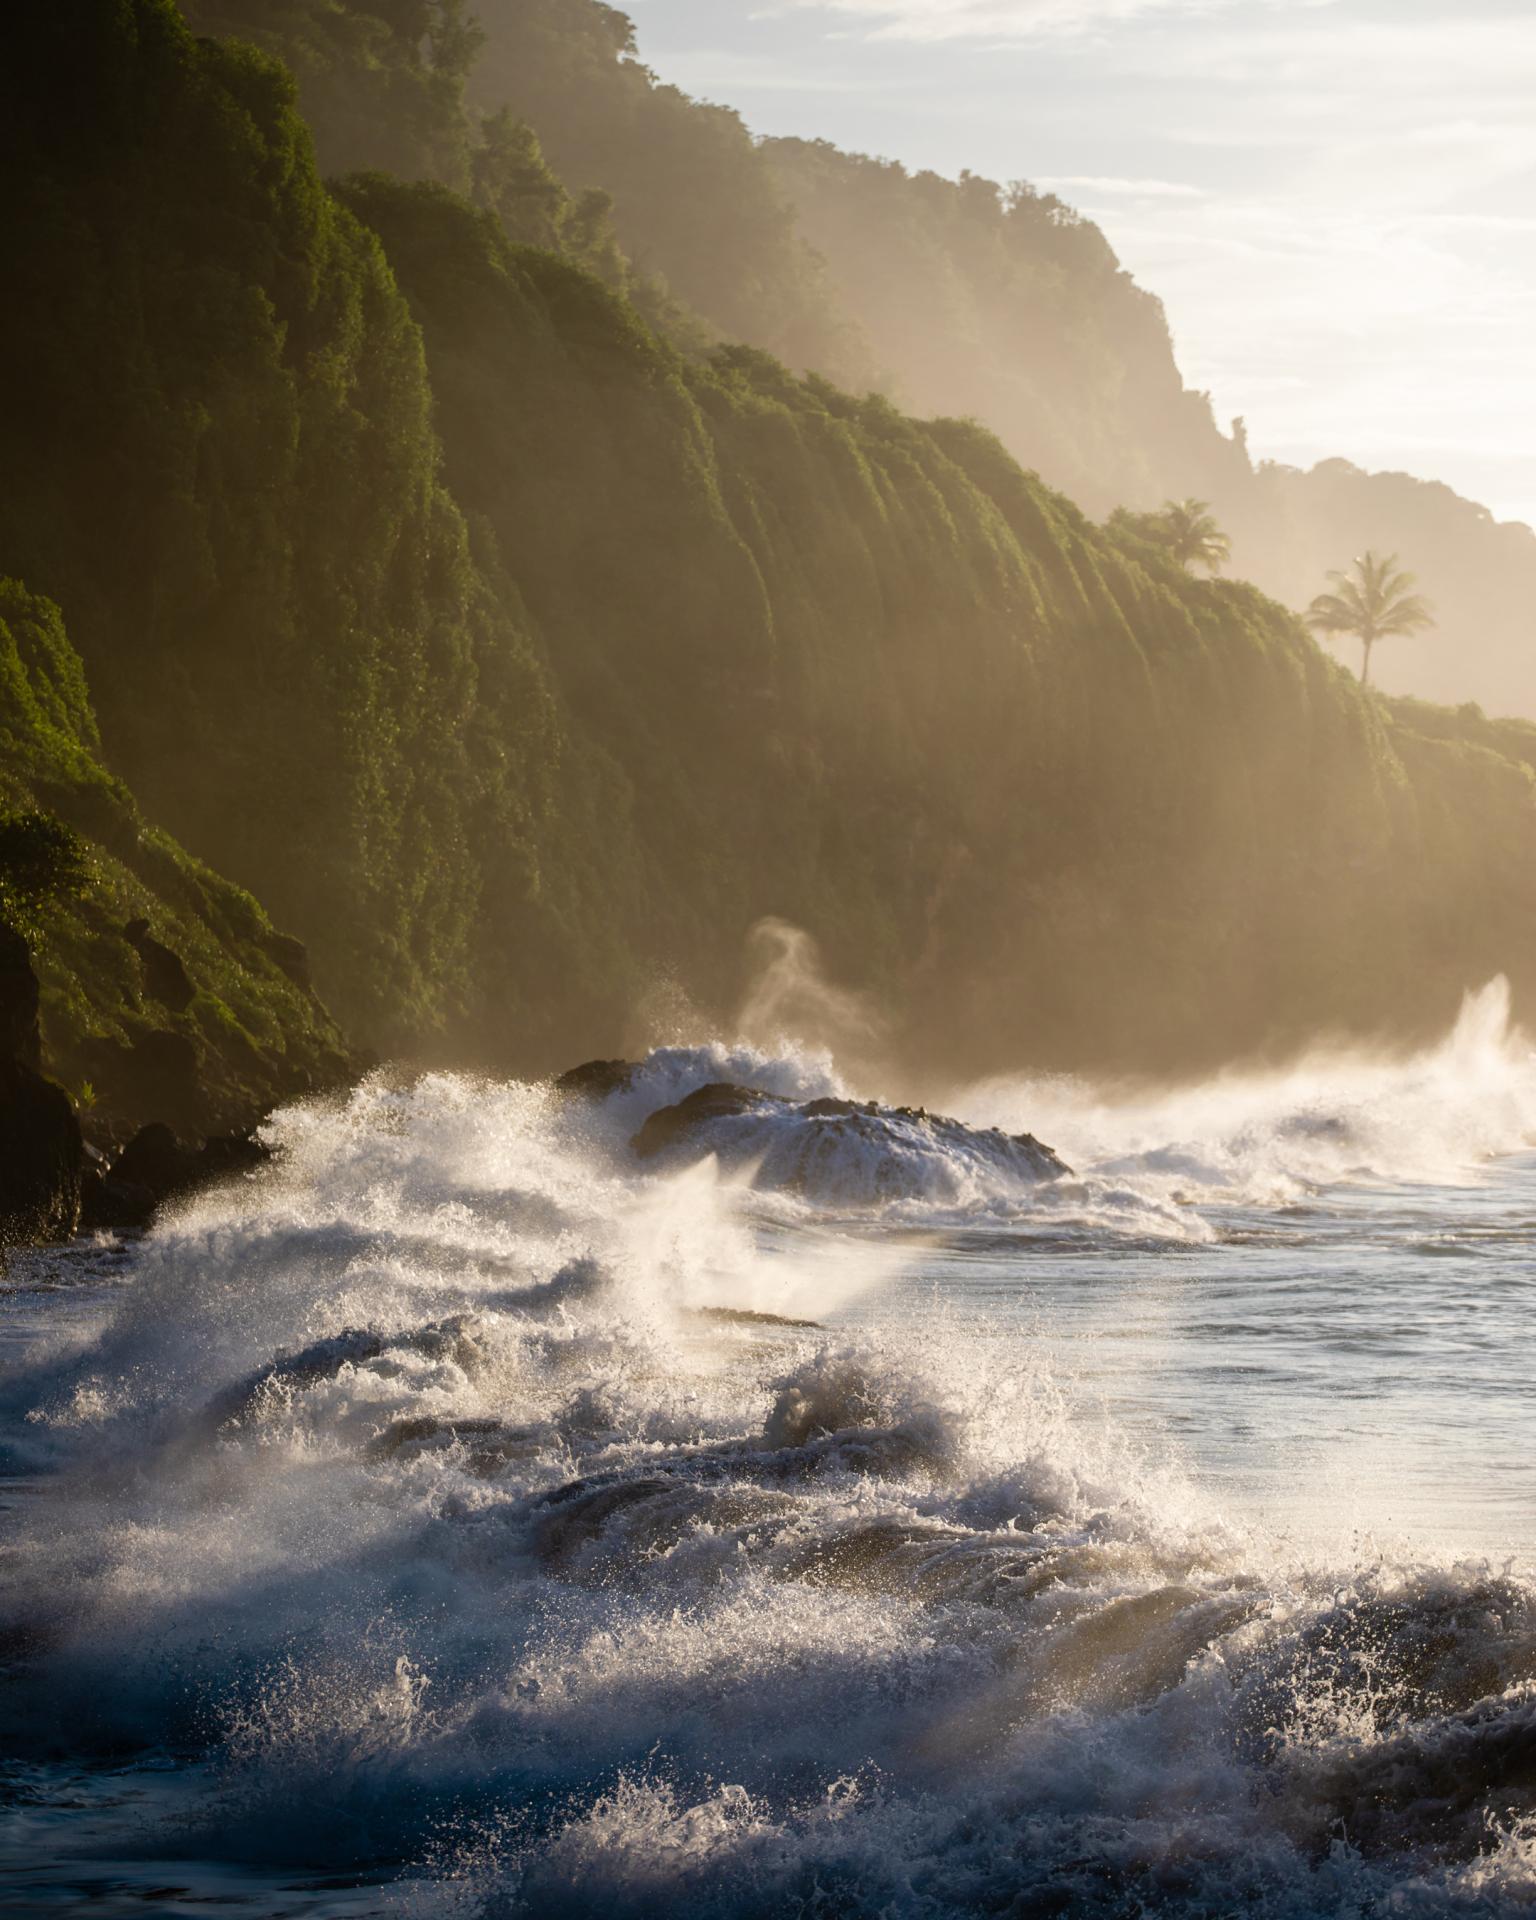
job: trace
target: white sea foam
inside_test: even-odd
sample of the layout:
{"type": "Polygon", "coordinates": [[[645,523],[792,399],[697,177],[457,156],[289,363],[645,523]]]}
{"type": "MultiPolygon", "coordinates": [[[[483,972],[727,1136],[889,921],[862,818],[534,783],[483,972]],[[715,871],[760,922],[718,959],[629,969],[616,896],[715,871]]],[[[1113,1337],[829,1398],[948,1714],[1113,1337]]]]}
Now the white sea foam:
{"type": "Polygon", "coordinates": [[[955,1097],[961,1116],[978,1125],[1030,1126],[1100,1182],[1119,1182],[1147,1197],[1246,1200],[1265,1206],[1280,1205],[1337,1181],[1475,1183],[1488,1157],[1520,1150],[1536,1140],[1536,1059],[1530,1038],[1511,1024],[1509,984],[1500,977],[1466,998],[1453,1030],[1442,1043],[1408,1054],[1337,1047],[1315,1052],[1279,1069],[1234,1071],[1190,1087],[1105,1090],[1068,1079],[1000,1079],[974,1087],[955,1097]]]}
{"type": "Polygon", "coordinates": [[[2,1613],[15,1661],[0,1696],[0,1729],[15,1759],[81,1765],[144,1750],[176,1756],[203,1784],[169,1826],[135,1834],[136,1849],[341,1875],[399,1869],[402,1910],[547,1915],[1323,1914],[1498,1914],[1536,1900],[1536,1591],[1510,1571],[1377,1554],[1320,1566],[1222,1518],[1206,1495],[1080,1408],[1028,1353],[867,1316],[858,1335],[746,1316],[825,1317],[923,1252],[912,1225],[998,1219],[1112,1237],[1204,1218],[1173,1189],[1276,1197],[1362,1170],[1472,1179],[1479,1154],[1519,1145],[1532,1121],[1530,1064],[1490,995],[1445,1046],[1410,1062],[1321,1062],[1123,1109],[1076,1088],[986,1089],[968,1116],[1041,1133],[1076,1161],[1074,1181],[887,1210],[887,1234],[702,1164],[661,1172],[635,1163],[623,1144],[645,1113],[717,1078],[750,1082],[797,1100],[844,1092],[828,1062],[706,1047],[654,1055],[626,1091],[597,1106],[448,1077],[365,1087],[274,1120],[275,1168],[187,1205],[152,1232],[88,1338],[23,1355],[0,1384],[0,1414],[49,1454],[54,1476],[6,1534],[2,1613]]]}

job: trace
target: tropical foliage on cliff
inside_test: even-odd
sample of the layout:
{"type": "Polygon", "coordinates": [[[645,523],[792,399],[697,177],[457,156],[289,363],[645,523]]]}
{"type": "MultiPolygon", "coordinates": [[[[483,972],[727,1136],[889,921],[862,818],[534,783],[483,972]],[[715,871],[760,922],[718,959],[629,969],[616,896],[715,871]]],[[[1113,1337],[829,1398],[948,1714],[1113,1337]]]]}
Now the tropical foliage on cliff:
{"type": "Polygon", "coordinates": [[[337,1029],[303,982],[303,955],[296,942],[278,932],[250,894],[224,880],[147,822],[123,784],[107,772],[79,658],[70,646],[57,608],[13,581],[0,580],[0,916],[26,934],[41,979],[44,1037],[50,1069],[77,1092],[89,1086],[101,1120],[125,1133],[153,1117],[205,1132],[248,1124],[280,1098],[336,1078],[348,1064],[337,1029]],[[166,1004],[163,984],[144,962],[152,941],[178,957],[186,980],[166,1004]]]}
{"type": "Polygon", "coordinates": [[[799,368],[861,388],[877,387],[917,414],[973,415],[997,433],[1013,455],[1099,518],[1119,506],[1147,512],[1168,496],[1205,498],[1232,538],[1234,569],[1297,609],[1305,606],[1325,573],[1366,549],[1411,553],[1438,605],[1440,637],[1393,647],[1389,682],[1429,696],[1536,714],[1536,536],[1437,485],[1330,460],[1309,472],[1250,458],[1241,425],[1219,432],[1207,396],[1184,387],[1160,303],[1125,274],[1101,231],[1049,194],[966,175],[956,181],[843,151],[824,141],[754,139],[730,110],[693,100],[647,71],[630,21],[600,0],[476,0],[479,45],[451,36],[451,77],[423,4],[373,0],[190,0],[198,22],[258,39],[294,63],[328,171],[371,165],[464,187],[487,115],[508,107],[538,135],[549,165],[580,196],[611,200],[612,231],[653,319],[678,335],[747,340],[799,368]],[[415,75],[412,113],[389,112],[383,79],[398,88],[402,67],[415,75]],[[358,141],[359,116],[336,101],[361,93],[371,98],[368,141],[358,141]],[[397,154],[401,127],[416,129],[408,157],[397,154]]]}
{"type": "MultiPolygon", "coordinates": [[[[1528,968],[1536,923],[1530,766],[1509,751],[1460,731],[1431,734],[1363,695],[1289,615],[1249,586],[1193,578],[1164,550],[1109,529],[1021,469],[989,432],[956,419],[916,423],[888,401],[797,376],[757,345],[706,345],[629,297],[652,263],[614,202],[627,259],[594,259],[570,224],[588,182],[535,192],[548,164],[509,121],[467,131],[455,62],[374,43],[381,86],[398,58],[464,145],[471,197],[477,156],[500,139],[530,186],[516,217],[484,187],[478,200],[377,169],[322,185],[292,79],[261,51],[193,38],[169,0],[78,0],[26,12],[0,69],[0,159],[12,216],[0,306],[0,447],[8,471],[29,477],[0,498],[2,564],[63,606],[100,721],[100,755],[147,813],[306,939],[324,996],[374,1046],[525,1067],[559,1064],[629,1038],[625,1023],[658,992],[711,1015],[739,992],[744,943],[760,915],[806,925],[891,1010],[893,1047],[911,1060],[963,1069],[1027,1061],[1165,1066],[1280,1041],[1325,1024],[1404,1030],[1439,1023],[1457,991],[1498,967],[1528,968]],[[543,191],[542,247],[515,244],[543,191]],[[1485,909],[1447,921],[1452,893],[1485,909]]],[[[816,264],[775,199],[742,225],[786,253],[773,296],[802,318],[824,309],[816,264]]],[[[520,16],[553,32],[570,9],[540,0],[520,16]]],[[[721,165],[758,151],[722,121],[721,165]]],[[[358,10],[313,3],[304,20],[351,20],[358,10]]],[[[611,42],[623,29],[604,9],[588,25],[611,42]]]]}

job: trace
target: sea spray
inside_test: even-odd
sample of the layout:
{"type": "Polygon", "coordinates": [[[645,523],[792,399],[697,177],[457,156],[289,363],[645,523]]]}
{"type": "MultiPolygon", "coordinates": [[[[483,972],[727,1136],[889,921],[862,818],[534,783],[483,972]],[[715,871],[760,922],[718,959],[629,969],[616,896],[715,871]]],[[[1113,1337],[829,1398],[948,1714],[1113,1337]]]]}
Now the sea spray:
{"type": "MultiPolygon", "coordinates": [[[[78,1882],[134,1857],[237,1867],[257,1904],[277,1879],[391,1877],[402,1913],[764,1915],[1508,1913],[1531,1898],[1536,1592],[1518,1565],[1397,1548],[1326,1553],[1227,1513],[1161,1443],[1131,1438],[1048,1363],[1026,1320],[896,1308],[988,1247],[988,1286],[1035,1263],[1246,1258],[1205,1184],[1173,1198],[1150,1101],[1125,1114],[1077,1089],[1011,1124],[1079,1124],[1075,1176],[964,1201],[846,1212],[700,1164],[659,1172],[628,1153],[637,1111],[728,1076],[804,1101],[844,1090],[827,1064],[703,1046],[658,1055],[604,1104],[441,1076],[291,1109],[273,1120],[274,1167],[176,1210],[135,1250],[127,1285],[81,1286],[75,1337],[21,1352],[0,1389],[5,1421],[49,1475],[5,1528],[3,1736],[33,1795],[158,1754],[183,1796],[92,1829],[78,1882]]],[[[1287,1079],[1170,1097],[1162,1134],[1253,1200],[1285,1155],[1286,1192],[1422,1171],[1478,1180],[1477,1154],[1522,1146],[1530,1068],[1486,1003],[1450,1044],[1411,1061],[1311,1063],[1287,1079]],[[1351,1145],[1289,1125],[1303,1110],[1355,1129],[1351,1145]]]]}
{"type": "Polygon", "coordinates": [[[1476,1181],[1481,1162],[1536,1140],[1536,1060],[1529,1037],[1511,1023],[1509,984],[1500,977],[1467,997],[1445,1042],[1414,1053],[1343,1047],[1317,1050],[1282,1068],[1236,1070],[1188,1087],[1127,1087],[1110,1092],[1064,1078],[992,1080],[954,1095],[957,1111],[977,1125],[1031,1125],[1056,1142],[1075,1165],[1093,1167],[1099,1179],[1122,1179],[1146,1197],[1176,1195],[1282,1204],[1332,1181],[1476,1181]]]}

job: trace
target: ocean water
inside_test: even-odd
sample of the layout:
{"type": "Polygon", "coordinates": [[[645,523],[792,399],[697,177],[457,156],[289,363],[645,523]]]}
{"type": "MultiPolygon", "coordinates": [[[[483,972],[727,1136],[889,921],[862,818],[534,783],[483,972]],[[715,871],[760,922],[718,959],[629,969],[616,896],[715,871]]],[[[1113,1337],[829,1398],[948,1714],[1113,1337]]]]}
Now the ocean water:
{"type": "Polygon", "coordinates": [[[1536,1063],[1497,983],[1472,999],[1444,1043],[1410,1059],[1339,1053],[1169,1091],[999,1080],[945,1101],[973,1134],[938,1134],[921,1120],[831,1129],[775,1116],[710,1140],[718,1152],[637,1162],[626,1143],[648,1112],[713,1079],[741,1080],[800,1100],[852,1092],[825,1056],[722,1046],[665,1049],[603,1104],[559,1101],[548,1088],[388,1076],[273,1119],[274,1166],[182,1207],[134,1246],[86,1245],[14,1261],[0,1303],[0,1910],[9,1915],[810,1916],[1477,1916],[1536,1910],[1536,1398],[1529,1328],[1536,1287],[1536,1063]],[[1029,1179],[989,1127],[1048,1140],[1073,1171],[1029,1179]]]}

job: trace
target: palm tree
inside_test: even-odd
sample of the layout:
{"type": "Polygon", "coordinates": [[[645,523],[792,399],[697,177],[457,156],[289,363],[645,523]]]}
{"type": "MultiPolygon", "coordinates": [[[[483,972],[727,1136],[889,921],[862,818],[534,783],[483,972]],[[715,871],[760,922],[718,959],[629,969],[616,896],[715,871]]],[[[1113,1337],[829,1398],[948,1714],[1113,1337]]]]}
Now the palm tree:
{"type": "Polygon", "coordinates": [[[1379,639],[1410,634],[1435,625],[1432,604],[1414,592],[1416,576],[1399,569],[1396,555],[1383,557],[1369,551],[1356,559],[1350,572],[1331,572],[1328,577],[1334,584],[1334,591],[1314,597],[1305,617],[1309,626],[1323,634],[1357,634],[1364,645],[1360,684],[1368,685],[1372,649],[1379,639]]]}
{"type": "Polygon", "coordinates": [[[1187,569],[1197,562],[1215,576],[1230,559],[1230,541],[1211,513],[1207,502],[1190,498],[1167,502],[1157,517],[1158,536],[1178,562],[1187,569]]]}

